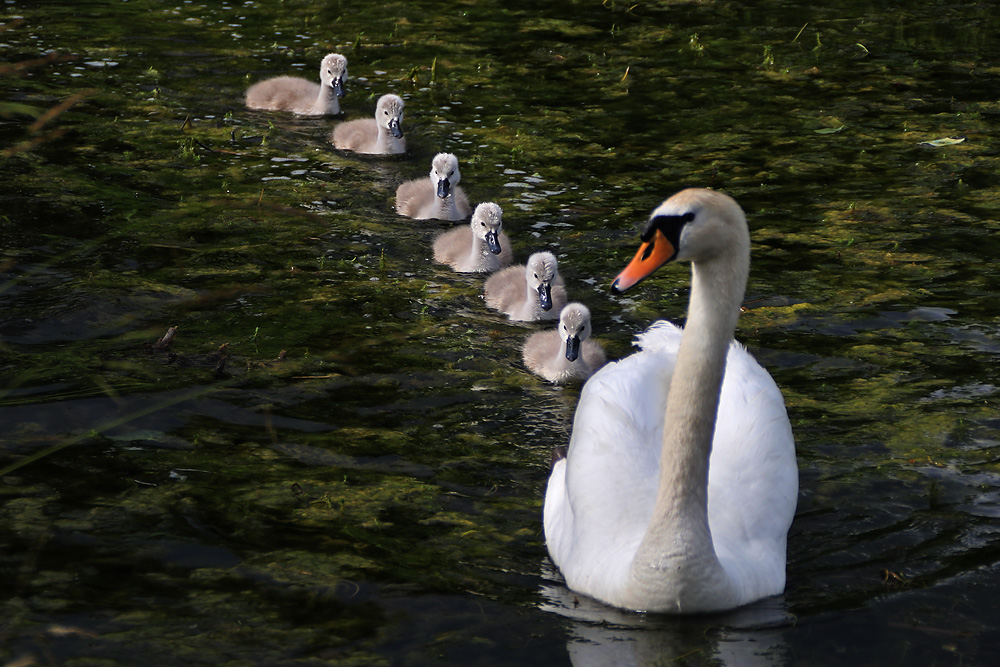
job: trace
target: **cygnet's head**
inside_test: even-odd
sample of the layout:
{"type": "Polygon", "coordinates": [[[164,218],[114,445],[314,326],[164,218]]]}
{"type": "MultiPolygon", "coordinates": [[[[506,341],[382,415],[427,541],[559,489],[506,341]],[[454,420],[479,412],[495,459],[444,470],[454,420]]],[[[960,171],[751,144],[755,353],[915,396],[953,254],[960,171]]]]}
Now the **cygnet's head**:
{"type": "Polygon", "coordinates": [[[343,85],[348,75],[347,68],[347,60],[343,55],[335,53],[330,53],[324,57],[321,63],[320,73],[320,77],[322,85],[331,87],[338,98],[345,97],[345,90],[343,85]]]}
{"type": "Polygon", "coordinates": [[[375,115],[376,119],[380,126],[386,128],[395,138],[400,138],[404,135],[401,129],[401,123],[403,118],[404,104],[403,100],[399,96],[392,94],[385,94],[378,101],[375,115]]]}
{"type": "Polygon", "coordinates": [[[526,278],[529,289],[537,292],[539,296],[539,304],[543,311],[547,311],[552,308],[551,291],[552,284],[558,276],[557,258],[550,252],[539,252],[530,256],[526,266],[526,278]]]}
{"type": "Polygon", "coordinates": [[[437,196],[440,198],[445,198],[452,194],[453,187],[459,183],[461,177],[458,164],[458,159],[454,154],[448,153],[439,153],[433,159],[430,174],[430,178],[436,187],[437,196]]]}
{"type": "Polygon", "coordinates": [[[575,302],[566,305],[561,312],[558,331],[561,338],[566,344],[565,356],[568,361],[575,361],[579,356],[582,343],[591,336],[591,318],[589,309],[581,303],[575,302]]]}
{"type": "Polygon", "coordinates": [[[502,228],[502,210],[500,206],[491,202],[485,202],[478,205],[475,210],[470,223],[473,235],[486,243],[491,253],[499,255],[502,250],[499,240],[499,235],[502,228]]]}

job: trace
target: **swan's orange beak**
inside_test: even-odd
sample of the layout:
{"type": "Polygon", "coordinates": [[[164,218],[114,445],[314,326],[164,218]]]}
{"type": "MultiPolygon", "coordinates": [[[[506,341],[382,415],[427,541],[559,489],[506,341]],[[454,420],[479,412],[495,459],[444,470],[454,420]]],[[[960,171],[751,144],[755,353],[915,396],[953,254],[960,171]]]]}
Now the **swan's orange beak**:
{"type": "Polygon", "coordinates": [[[623,293],[630,288],[651,274],[661,266],[675,257],[676,253],[675,247],[660,230],[656,229],[649,241],[643,243],[632,260],[627,266],[616,278],[612,284],[612,290],[618,293],[623,293]]]}

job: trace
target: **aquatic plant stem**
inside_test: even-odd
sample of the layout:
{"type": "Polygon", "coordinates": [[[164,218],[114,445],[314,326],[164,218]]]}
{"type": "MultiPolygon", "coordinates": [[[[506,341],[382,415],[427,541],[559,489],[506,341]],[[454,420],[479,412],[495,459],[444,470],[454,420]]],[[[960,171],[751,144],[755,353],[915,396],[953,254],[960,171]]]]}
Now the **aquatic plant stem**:
{"type": "MultiPolygon", "coordinates": [[[[185,392],[168,400],[158,403],[105,423],[85,433],[80,434],[60,443],[48,447],[0,469],[0,477],[6,476],[27,465],[60,451],[65,448],[79,443],[85,439],[130,422],[141,417],[151,414],[185,401],[193,399],[218,389],[220,385],[214,385],[210,387],[198,387],[185,392]]],[[[224,386],[230,383],[220,383],[224,386]]]]}

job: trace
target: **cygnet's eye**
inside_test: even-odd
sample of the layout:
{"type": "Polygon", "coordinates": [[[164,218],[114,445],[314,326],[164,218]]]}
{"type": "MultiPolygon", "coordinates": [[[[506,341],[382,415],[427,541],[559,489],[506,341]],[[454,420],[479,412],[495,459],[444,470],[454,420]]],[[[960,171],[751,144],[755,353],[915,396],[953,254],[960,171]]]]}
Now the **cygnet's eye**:
{"type": "Polygon", "coordinates": [[[486,223],[485,222],[481,222],[481,226],[485,228],[486,227],[486,223]]]}
{"type": "Polygon", "coordinates": [[[539,278],[537,273],[535,273],[533,274],[535,279],[538,279],[539,278]]]}

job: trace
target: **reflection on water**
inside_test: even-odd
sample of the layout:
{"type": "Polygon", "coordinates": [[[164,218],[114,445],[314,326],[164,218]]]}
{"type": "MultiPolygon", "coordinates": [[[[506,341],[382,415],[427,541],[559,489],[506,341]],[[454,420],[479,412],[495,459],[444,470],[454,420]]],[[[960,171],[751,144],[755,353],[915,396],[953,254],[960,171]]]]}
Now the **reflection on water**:
{"type": "Polygon", "coordinates": [[[0,11],[5,62],[43,61],[0,74],[0,149],[18,149],[0,160],[0,470],[0,610],[5,620],[0,659],[66,662],[85,656],[128,665],[161,653],[176,662],[466,664],[985,664],[997,653],[998,473],[997,166],[991,140],[998,111],[997,11],[990,3],[891,5],[860,0],[828,7],[783,3],[633,3],[442,2],[330,3],[29,3],[11,0],[0,11]],[[687,275],[666,274],[623,298],[608,294],[607,283],[631,255],[641,221],[663,197],[688,184],[716,187],[734,195],[749,212],[754,245],[752,273],[738,336],[772,372],[789,405],[802,470],[799,509],[790,536],[787,594],[735,614],[686,620],[624,614],[578,599],[546,568],[540,509],[552,450],[568,441],[579,388],[549,386],[521,368],[520,343],[541,325],[512,324],[482,307],[482,277],[454,275],[429,261],[430,240],[447,224],[396,217],[391,196],[399,182],[421,176],[439,149],[457,153],[471,199],[500,202],[518,260],[541,248],[556,251],[572,297],[586,302],[610,357],[628,355],[634,335],[657,317],[684,318],[687,275]],[[348,55],[351,73],[341,119],[305,118],[244,110],[241,95],[249,82],[280,74],[310,74],[317,57],[334,49],[348,55]],[[333,123],[370,114],[377,96],[392,90],[406,98],[409,155],[381,159],[338,153],[326,141],[333,123]],[[85,96],[35,130],[31,125],[76,92],[85,96]],[[922,142],[963,135],[961,144],[928,148],[922,142]],[[178,334],[169,349],[154,345],[171,326],[178,334]]]}
{"type": "Polygon", "coordinates": [[[691,660],[729,666],[770,666],[787,664],[790,657],[783,634],[794,625],[794,618],[787,612],[782,597],[771,598],[730,613],[700,617],[682,618],[631,613],[611,608],[574,593],[555,580],[543,585],[541,591],[544,601],[539,608],[569,618],[567,650],[574,667],[647,667],[691,660]]]}

